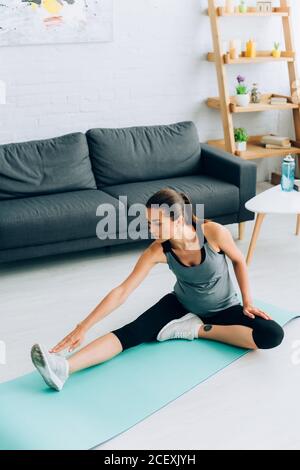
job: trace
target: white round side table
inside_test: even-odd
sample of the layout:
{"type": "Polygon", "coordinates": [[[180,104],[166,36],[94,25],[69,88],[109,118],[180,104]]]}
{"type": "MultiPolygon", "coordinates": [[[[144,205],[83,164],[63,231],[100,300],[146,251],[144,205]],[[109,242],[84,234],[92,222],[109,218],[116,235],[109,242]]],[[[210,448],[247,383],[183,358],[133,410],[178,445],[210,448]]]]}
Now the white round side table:
{"type": "Polygon", "coordinates": [[[256,213],[256,219],[246,259],[246,263],[249,264],[253,256],[254,251],[261,226],[266,214],[293,214],[297,215],[296,231],[296,235],[299,235],[300,231],[300,192],[294,190],[290,192],[282,191],[280,184],[274,187],[262,192],[245,203],[245,207],[249,210],[256,213]]]}

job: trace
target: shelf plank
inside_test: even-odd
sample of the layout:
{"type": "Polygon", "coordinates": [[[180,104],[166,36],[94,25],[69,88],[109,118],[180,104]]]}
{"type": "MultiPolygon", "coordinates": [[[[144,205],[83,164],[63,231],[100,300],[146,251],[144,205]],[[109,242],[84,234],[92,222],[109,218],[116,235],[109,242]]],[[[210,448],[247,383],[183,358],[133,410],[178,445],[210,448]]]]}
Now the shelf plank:
{"type": "MultiPolygon", "coordinates": [[[[300,143],[292,140],[292,147],[287,149],[267,149],[260,143],[261,135],[259,136],[250,136],[247,145],[247,151],[235,151],[235,155],[241,158],[246,160],[251,159],[268,158],[269,157],[284,156],[288,154],[300,154],[300,143]]],[[[223,139],[219,140],[210,140],[206,143],[215,147],[225,150],[225,145],[223,139]]]]}
{"type": "MultiPolygon", "coordinates": [[[[235,96],[230,96],[230,102],[228,106],[229,112],[234,113],[242,113],[257,112],[277,110],[285,110],[298,109],[299,105],[292,102],[291,97],[285,97],[288,99],[288,103],[284,104],[277,104],[273,105],[269,104],[269,99],[272,97],[278,97],[282,95],[276,95],[276,94],[269,93],[261,95],[261,102],[256,104],[257,103],[251,103],[245,107],[236,105],[235,96]]],[[[207,99],[206,104],[207,102],[208,107],[216,109],[220,109],[220,97],[212,97],[207,99]]]]}
{"type": "MultiPolygon", "coordinates": [[[[231,59],[229,53],[224,54],[222,55],[224,64],[243,64],[250,63],[275,62],[283,62],[281,61],[290,62],[294,62],[295,53],[292,51],[282,51],[281,57],[277,58],[273,57],[270,51],[257,51],[256,57],[246,57],[243,55],[235,59],[231,59]]],[[[207,56],[207,60],[211,62],[215,62],[215,54],[212,52],[208,52],[207,56]]]]}
{"type": "Polygon", "coordinates": [[[218,16],[233,17],[241,17],[245,16],[246,17],[253,16],[255,17],[260,16],[264,17],[269,16],[275,16],[282,17],[289,16],[290,12],[290,8],[272,8],[272,12],[257,12],[255,8],[248,8],[248,11],[245,13],[241,13],[237,11],[233,13],[227,13],[225,8],[223,7],[218,7],[217,10],[217,14],[218,16]]]}

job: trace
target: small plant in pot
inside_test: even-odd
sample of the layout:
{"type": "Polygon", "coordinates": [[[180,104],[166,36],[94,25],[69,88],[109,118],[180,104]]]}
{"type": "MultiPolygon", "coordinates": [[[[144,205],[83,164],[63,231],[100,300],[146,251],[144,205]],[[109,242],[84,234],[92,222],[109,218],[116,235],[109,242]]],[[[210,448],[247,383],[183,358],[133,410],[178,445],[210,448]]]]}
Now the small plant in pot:
{"type": "Polygon", "coordinates": [[[241,151],[246,151],[248,138],[248,135],[245,128],[234,128],[234,135],[236,147],[236,150],[241,151]]]}
{"type": "Polygon", "coordinates": [[[235,98],[236,100],[236,104],[239,106],[247,106],[250,102],[250,94],[248,89],[246,85],[245,84],[245,78],[238,74],[237,78],[238,84],[236,87],[236,94],[235,98]]]}
{"type": "Polygon", "coordinates": [[[240,0],[239,8],[239,12],[242,13],[246,13],[247,11],[247,7],[245,1],[246,0],[240,0]]]}
{"type": "Polygon", "coordinates": [[[274,42],[274,47],[272,51],[272,56],[276,58],[280,58],[281,55],[280,44],[279,42],[274,42]]]}

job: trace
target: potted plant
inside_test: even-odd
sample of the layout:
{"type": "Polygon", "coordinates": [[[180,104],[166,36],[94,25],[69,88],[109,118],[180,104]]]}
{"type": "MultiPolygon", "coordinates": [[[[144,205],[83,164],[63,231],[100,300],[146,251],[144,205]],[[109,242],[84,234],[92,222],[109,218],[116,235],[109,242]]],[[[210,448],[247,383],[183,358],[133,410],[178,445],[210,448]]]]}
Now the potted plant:
{"type": "Polygon", "coordinates": [[[276,58],[280,58],[281,54],[281,52],[279,48],[280,47],[280,43],[278,42],[274,42],[274,47],[272,51],[272,56],[276,58]]]}
{"type": "Polygon", "coordinates": [[[237,78],[238,84],[236,87],[236,104],[239,106],[247,106],[250,102],[250,95],[247,87],[244,82],[245,82],[245,78],[238,74],[237,78]]]}
{"type": "Polygon", "coordinates": [[[241,151],[245,151],[247,147],[248,135],[245,128],[234,128],[234,135],[236,147],[236,150],[241,151]]]}
{"type": "Polygon", "coordinates": [[[247,11],[247,7],[245,3],[245,0],[240,0],[239,8],[239,12],[242,13],[246,13],[247,11]]]}

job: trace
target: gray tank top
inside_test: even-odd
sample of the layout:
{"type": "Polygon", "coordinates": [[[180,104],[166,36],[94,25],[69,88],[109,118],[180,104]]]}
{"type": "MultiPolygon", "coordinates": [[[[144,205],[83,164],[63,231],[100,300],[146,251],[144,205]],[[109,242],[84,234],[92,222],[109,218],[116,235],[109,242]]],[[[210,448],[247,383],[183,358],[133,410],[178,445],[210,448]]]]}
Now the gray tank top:
{"type": "Polygon", "coordinates": [[[184,265],[176,255],[172,249],[169,239],[162,243],[163,250],[167,258],[168,266],[178,279],[173,289],[178,299],[189,312],[205,316],[211,316],[219,311],[240,303],[238,296],[231,279],[225,254],[222,250],[218,252],[211,247],[204,236],[201,226],[202,220],[197,223],[192,223],[197,232],[198,238],[201,248],[201,263],[197,265],[191,266],[184,265]]]}

